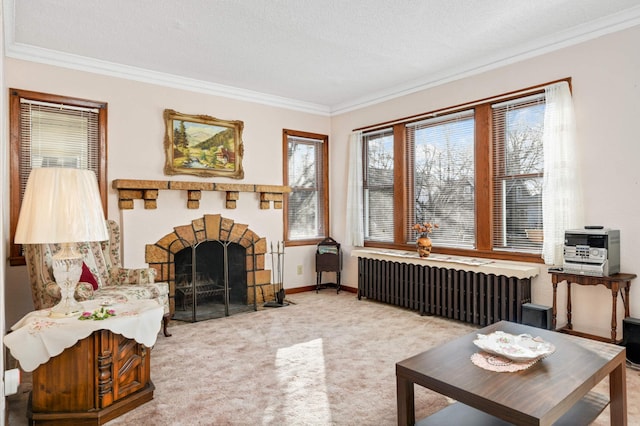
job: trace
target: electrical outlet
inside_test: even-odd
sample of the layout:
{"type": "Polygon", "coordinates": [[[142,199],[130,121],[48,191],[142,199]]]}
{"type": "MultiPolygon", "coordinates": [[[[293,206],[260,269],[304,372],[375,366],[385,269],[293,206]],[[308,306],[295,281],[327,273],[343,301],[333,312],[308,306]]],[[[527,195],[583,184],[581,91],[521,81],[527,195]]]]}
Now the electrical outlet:
{"type": "Polygon", "coordinates": [[[303,265],[297,265],[297,273],[298,275],[302,275],[303,273],[303,265]]]}

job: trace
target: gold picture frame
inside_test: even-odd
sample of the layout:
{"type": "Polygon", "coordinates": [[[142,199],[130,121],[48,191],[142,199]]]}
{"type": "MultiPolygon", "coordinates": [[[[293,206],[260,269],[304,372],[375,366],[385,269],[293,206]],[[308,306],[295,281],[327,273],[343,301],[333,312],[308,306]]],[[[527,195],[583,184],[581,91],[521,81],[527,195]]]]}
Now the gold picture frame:
{"type": "Polygon", "coordinates": [[[205,115],[189,115],[180,113],[170,109],[165,109],[164,113],[165,129],[165,138],[164,142],[166,157],[164,172],[168,175],[186,174],[204,177],[221,176],[237,179],[241,179],[245,176],[242,167],[243,145],[242,138],[243,122],[222,120],[205,115]]]}

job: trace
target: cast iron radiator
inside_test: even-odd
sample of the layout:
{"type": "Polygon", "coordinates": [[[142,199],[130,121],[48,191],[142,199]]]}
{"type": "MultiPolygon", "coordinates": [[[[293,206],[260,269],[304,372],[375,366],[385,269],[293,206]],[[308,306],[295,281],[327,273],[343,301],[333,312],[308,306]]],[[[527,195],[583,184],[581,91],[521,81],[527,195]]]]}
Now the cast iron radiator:
{"type": "Polygon", "coordinates": [[[422,265],[364,258],[358,258],[358,299],[362,297],[418,311],[421,315],[435,315],[484,326],[502,320],[521,322],[522,316],[522,304],[531,302],[531,285],[529,277],[524,279],[422,265]]]}

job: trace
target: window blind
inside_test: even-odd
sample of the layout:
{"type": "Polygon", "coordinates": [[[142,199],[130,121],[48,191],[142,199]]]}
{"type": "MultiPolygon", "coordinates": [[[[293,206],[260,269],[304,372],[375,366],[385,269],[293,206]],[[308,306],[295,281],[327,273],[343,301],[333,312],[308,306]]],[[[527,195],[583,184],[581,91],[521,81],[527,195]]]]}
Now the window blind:
{"type": "Polygon", "coordinates": [[[474,110],[470,109],[424,120],[406,125],[408,166],[413,174],[413,193],[410,198],[414,204],[407,211],[407,227],[406,234],[412,239],[406,243],[414,244],[417,233],[411,227],[417,223],[431,222],[440,225],[429,237],[441,247],[452,247],[475,248],[475,169],[474,162],[475,140],[474,110]]]}
{"type": "Polygon", "coordinates": [[[364,239],[385,242],[393,242],[394,238],[394,152],[393,129],[384,129],[363,135],[363,187],[364,239]]]}
{"type": "Polygon", "coordinates": [[[97,180],[99,175],[99,113],[98,109],[93,109],[61,104],[51,104],[39,101],[34,101],[22,98],[20,102],[20,161],[19,165],[20,183],[20,201],[23,196],[31,169],[41,167],[62,167],[88,169],[95,171],[97,180]]]}
{"type": "Polygon", "coordinates": [[[287,135],[288,153],[288,185],[292,190],[288,197],[288,238],[292,240],[318,238],[324,236],[326,232],[324,228],[325,219],[324,214],[324,180],[322,139],[317,139],[287,135]]]}
{"type": "Polygon", "coordinates": [[[544,93],[538,94],[492,105],[493,184],[493,244],[495,250],[541,253],[542,247],[542,188],[544,168],[544,161],[542,137],[544,121],[545,100],[544,93]]]}

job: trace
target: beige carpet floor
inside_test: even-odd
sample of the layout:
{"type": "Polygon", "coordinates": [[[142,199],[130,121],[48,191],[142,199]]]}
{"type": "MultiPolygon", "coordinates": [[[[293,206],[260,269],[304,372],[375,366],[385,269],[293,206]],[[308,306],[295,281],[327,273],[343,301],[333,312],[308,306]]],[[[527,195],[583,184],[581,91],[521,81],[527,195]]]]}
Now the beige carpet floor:
{"type": "MultiPolygon", "coordinates": [[[[153,400],[112,421],[108,425],[152,424],[161,425],[396,425],[395,362],[475,330],[473,326],[440,318],[421,316],[414,312],[358,298],[353,294],[344,292],[338,295],[328,288],[318,294],[311,292],[288,295],[289,306],[262,310],[192,324],[173,321],[170,330],[174,336],[167,338],[160,336],[152,352],[152,379],[156,387],[153,400]]],[[[627,369],[629,425],[640,425],[640,372],[627,369]]],[[[416,415],[421,418],[451,403],[447,398],[416,386],[416,415]]],[[[25,425],[26,399],[24,394],[9,398],[10,425],[25,425]]],[[[608,425],[608,409],[597,419],[596,425],[608,425]]],[[[596,388],[608,394],[606,379],[596,388]]]]}

